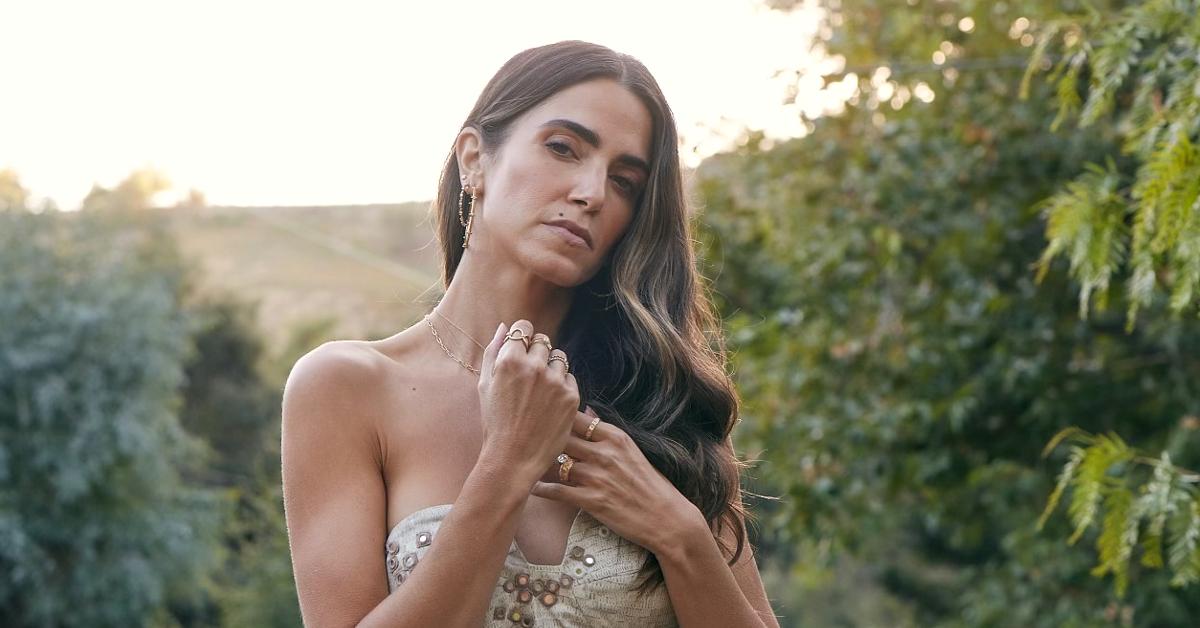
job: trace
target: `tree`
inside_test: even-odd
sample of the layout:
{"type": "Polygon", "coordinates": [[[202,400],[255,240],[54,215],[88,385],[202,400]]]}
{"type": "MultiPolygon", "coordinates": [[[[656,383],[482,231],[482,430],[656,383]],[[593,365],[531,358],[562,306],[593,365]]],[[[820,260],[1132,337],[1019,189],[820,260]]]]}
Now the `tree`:
{"type": "Polygon", "coordinates": [[[153,208],[156,194],[171,189],[169,178],[157,171],[147,167],[133,172],[111,189],[95,184],[82,202],[82,209],[94,211],[135,211],[153,208]]]}
{"type": "MultiPolygon", "coordinates": [[[[1079,316],[1087,317],[1093,293],[1100,308],[1106,307],[1111,284],[1123,284],[1127,305],[1127,326],[1134,327],[1139,312],[1167,292],[1169,312],[1177,318],[1200,298],[1200,150],[1196,149],[1200,125],[1200,3],[1195,0],[1151,0],[1106,13],[1086,4],[1086,11],[1064,14],[1037,28],[1039,39],[1023,83],[1023,94],[1051,49],[1061,57],[1049,77],[1056,85],[1058,113],[1050,128],[1075,118],[1080,129],[1106,122],[1116,129],[1122,143],[1119,163],[1113,155],[1103,164],[1088,162],[1087,170],[1043,202],[1048,243],[1038,264],[1043,277],[1056,257],[1067,256],[1070,275],[1080,283],[1079,316]]],[[[1072,494],[1068,514],[1075,528],[1072,544],[1097,521],[1101,529],[1096,545],[1101,559],[1093,574],[1112,574],[1118,596],[1127,590],[1130,566],[1139,550],[1141,567],[1170,569],[1172,585],[1185,586],[1200,580],[1200,474],[1173,465],[1170,450],[1153,458],[1128,445],[1118,434],[1095,435],[1070,427],[1050,442],[1047,453],[1065,439],[1075,442],[1040,522],[1044,522],[1068,488],[1072,494]]]]}
{"type": "Polygon", "coordinates": [[[1036,28],[1040,38],[1026,75],[1023,93],[1050,50],[1060,57],[1049,77],[1056,83],[1058,113],[1051,128],[1075,117],[1081,129],[1106,122],[1118,130],[1122,144],[1122,162],[1092,163],[1087,170],[1044,203],[1049,244],[1042,257],[1041,268],[1058,255],[1068,255],[1071,275],[1081,283],[1080,310],[1085,317],[1093,294],[1103,308],[1114,276],[1128,269],[1131,274],[1125,287],[1131,326],[1139,310],[1151,304],[1159,288],[1169,293],[1169,309],[1178,316],[1200,299],[1200,116],[1200,0],[1150,0],[1109,11],[1085,3],[1075,12],[1062,14],[1036,28]]]}
{"type": "Polygon", "coordinates": [[[194,353],[185,365],[186,383],[182,390],[181,422],[185,429],[203,439],[212,454],[197,479],[210,486],[221,488],[231,507],[222,523],[223,565],[205,591],[206,598],[185,608],[174,609],[177,616],[186,615],[229,626],[297,626],[301,620],[292,573],[281,492],[279,443],[280,409],[283,380],[273,378],[269,369],[275,362],[266,357],[262,336],[256,324],[256,307],[227,294],[204,294],[189,299],[187,308],[196,320],[193,333],[194,353]]]}
{"type": "MultiPolygon", "coordinates": [[[[1070,420],[1092,433],[1137,433],[1141,442],[1162,444],[1181,465],[1200,457],[1184,420],[1200,396],[1200,331],[1179,321],[1154,319],[1129,330],[1110,312],[1081,321],[1066,273],[1048,272],[1039,285],[1032,269],[1045,245],[1036,204],[1082,173],[1087,159],[1121,152],[1119,131],[1107,123],[1051,134],[1047,129],[1057,112],[1053,90],[1037,83],[1023,102],[1016,94],[1035,39],[1028,29],[1059,14],[1060,8],[1040,2],[862,2],[826,2],[820,47],[845,61],[843,70],[825,81],[849,81],[856,89],[843,115],[812,120],[808,137],[767,146],[761,135],[750,133],[743,149],[708,160],[698,173],[706,262],[725,318],[744,406],[738,446],[759,460],[763,486],[783,499],[763,507],[772,526],[764,544],[797,570],[832,569],[851,558],[921,626],[1068,626],[1107,623],[1184,625],[1200,611],[1200,600],[1172,588],[1166,578],[1147,579],[1118,602],[1104,582],[1090,577],[1092,554],[1062,544],[1063,521],[1051,518],[1045,535],[1033,525],[1053,484],[1039,451],[1070,420]]],[[[882,622],[901,625],[900,613],[882,622]]]]}
{"type": "Polygon", "coordinates": [[[17,173],[10,169],[0,170],[0,212],[12,210],[23,210],[28,208],[28,191],[21,185],[17,173]]]}
{"type": "Polygon", "coordinates": [[[194,584],[211,572],[221,507],[217,494],[185,483],[180,474],[204,461],[198,443],[181,429],[176,415],[183,363],[189,351],[189,320],[180,305],[184,273],[165,256],[161,242],[140,239],[96,217],[8,212],[0,218],[0,388],[0,624],[11,626],[140,625],[165,622],[167,605],[194,595],[194,584]]]}

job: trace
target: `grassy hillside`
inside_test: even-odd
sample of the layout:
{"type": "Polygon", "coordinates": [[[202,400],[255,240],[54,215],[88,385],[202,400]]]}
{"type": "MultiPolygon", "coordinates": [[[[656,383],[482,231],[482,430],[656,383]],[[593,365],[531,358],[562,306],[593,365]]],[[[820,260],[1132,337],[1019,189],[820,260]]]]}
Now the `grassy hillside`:
{"type": "Polygon", "coordinates": [[[437,247],[427,213],[428,203],[319,207],[224,207],[171,211],[169,221],[183,251],[201,270],[202,290],[228,290],[244,299],[259,303],[259,325],[273,347],[279,347],[297,325],[331,319],[334,337],[367,339],[390,335],[410,324],[435,301],[440,293],[437,247]]]}

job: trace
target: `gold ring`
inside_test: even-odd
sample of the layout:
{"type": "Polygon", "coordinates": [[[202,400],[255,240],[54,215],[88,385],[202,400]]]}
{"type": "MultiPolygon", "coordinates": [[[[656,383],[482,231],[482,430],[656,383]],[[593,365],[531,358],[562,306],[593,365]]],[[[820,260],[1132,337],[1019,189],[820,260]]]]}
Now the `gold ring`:
{"type": "Polygon", "coordinates": [[[532,344],[536,344],[540,343],[546,345],[548,351],[552,350],[553,347],[548,336],[544,334],[540,333],[535,333],[532,340],[532,344]]]}
{"type": "Polygon", "coordinates": [[[559,471],[559,480],[564,483],[568,482],[570,471],[575,461],[575,460],[565,453],[561,453],[557,458],[557,460],[560,464],[559,471]]]}
{"type": "Polygon", "coordinates": [[[587,429],[584,436],[584,440],[591,441],[593,431],[600,421],[600,417],[594,417],[587,429]]]}
{"type": "Polygon", "coordinates": [[[569,363],[567,359],[564,355],[558,354],[551,355],[547,361],[547,365],[553,361],[561,361],[566,369],[569,370],[569,363]]]}
{"type": "Polygon", "coordinates": [[[506,334],[506,342],[512,340],[518,340],[522,342],[527,350],[530,348],[531,344],[530,340],[524,333],[522,329],[515,328],[506,334]],[[518,333],[521,335],[513,335],[518,333]]]}

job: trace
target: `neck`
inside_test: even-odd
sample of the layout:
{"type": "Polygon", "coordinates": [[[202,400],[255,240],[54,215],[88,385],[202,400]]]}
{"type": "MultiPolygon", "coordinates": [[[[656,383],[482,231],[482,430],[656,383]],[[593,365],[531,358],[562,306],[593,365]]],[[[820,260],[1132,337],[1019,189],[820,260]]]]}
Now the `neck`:
{"type": "MultiPolygon", "coordinates": [[[[561,325],[570,307],[573,292],[544,280],[511,263],[505,263],[468,251],[464,256],[443,298],[437,306],[437,311],[467,332],[476,340],[486,347],[501,321],[511,326],[516,320],[524,319],[531,322],[535,333],[545,333],[556,347],[561,325]]],[[[469,364],[481,365],[483,351],[465,338],[463,344],[453,349],[469,364]]]]}

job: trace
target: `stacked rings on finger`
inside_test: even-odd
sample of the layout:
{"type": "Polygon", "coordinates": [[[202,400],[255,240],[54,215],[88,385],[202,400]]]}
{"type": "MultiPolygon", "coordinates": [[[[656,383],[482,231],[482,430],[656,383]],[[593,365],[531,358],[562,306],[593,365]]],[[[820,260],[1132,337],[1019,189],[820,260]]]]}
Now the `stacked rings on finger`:
{"type": "Polygon", "coordinates": [[[556,360],[561,361],[564,365],[565,369],[569,370],[569,362],[565,356],[561,354],[552,354],[547,361],[547,366],[551,362],[556,360]]]}
{"type": "Polygon", "coordinates": [[[506,334],[506,341],[514,340],[518,340],[522,342],[527,350],[531,347],[531,342],[522,329],[518,328],[514,328],[506,334]]]}
{"type": "Polygon", "coordinates": [[[600,421],[600,417],[594,417],[587,429],[583,438],[587,441],[591,441],[591,437],[594,430],[600,421]]]}
{"type": "Polygon", "coordinates": [[[568,482],[570,471],[575,461],[575,460],[565,453],[561,453],[555,460],[560,464],[559,471],[559,480],[564,483],[568,482]]]}
{"type": "Polygon", "coordinates": [[[540,343],[545,345],[548,351],[552,350],[553,348],[549,338],[547,335],[540,333],[535,333],[532,339],[531,345],[540,343]]]}

